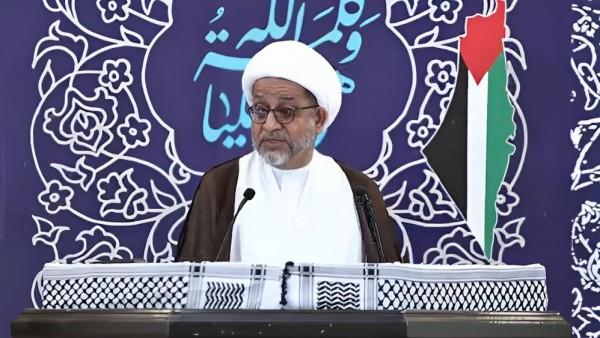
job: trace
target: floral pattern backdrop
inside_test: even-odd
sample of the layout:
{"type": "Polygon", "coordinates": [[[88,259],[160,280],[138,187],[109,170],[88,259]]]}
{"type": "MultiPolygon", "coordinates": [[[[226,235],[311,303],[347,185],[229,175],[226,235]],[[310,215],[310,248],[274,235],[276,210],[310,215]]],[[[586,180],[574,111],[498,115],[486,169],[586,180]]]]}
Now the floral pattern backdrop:
{"type": "Polygon", "coordinates": [[[2,52],[2,138],[0,178],[0,257],[9,274],[2,276],[0,335],[8,335],[9,324],[23,308],[40,306],[39,274],[45,262],[88,263],[117,258],[142,258],[149,262],[172,262],[191,197],[204,172],[217,163],[250,151],[250,118],[244,113],[245,103],[240,86],[241,73],[250,57],[268,42],[285,39],[303,41],[326,56],[338,71],[344,94],[342,110],[334,125],[317,138],[318,149],[363,170],[379,184],[403,244],[403,255],[415,263],[440,264],[545,264],[548,275],[550,307],[573,323],[574,336],[595,336],[600,330],[598,313],[599,209],[594,186],[598,180],[593,154],[598,122],[593,114],[600,97],[596,70],[595,44],[600,1],[562,2],[481,0],[416,0],[258,1],[80,0],[45,0],[37,2],[4,1],[9,5],[0,14],[2,41],[11,48],[2,52]],[[458,112],[466,112],[467,73],[474,70],[463,63],[461,45],[470,19],[490,17],[501,10],[505,13],[502,44],[506,73],[506,96],[511,104],[514,132],[505,144],[514,150],[506,160],[506,171],[495,192],[493,238],[486,245],[475,237],[465,209],[442,170],[464,167],[460,160],[444,161],[444,169],[432,164],[453,146],[452,138],[435,151],[429,149],[458,112]]]}

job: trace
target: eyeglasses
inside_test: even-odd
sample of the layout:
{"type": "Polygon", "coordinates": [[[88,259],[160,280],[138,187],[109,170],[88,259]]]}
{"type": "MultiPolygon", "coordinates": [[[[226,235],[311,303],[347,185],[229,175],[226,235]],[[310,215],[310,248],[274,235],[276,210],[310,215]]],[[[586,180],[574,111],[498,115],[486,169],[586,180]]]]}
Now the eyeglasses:
{"type": "Polygon", "coordinates": [[[263,124],[266,122],[269,112],[273,112],[274,116],[278,123],[283,124],[287,124],[291,123],[294,119],[296,111],[313,108],[319,107],[319,105],[316,105],[298,108],[289,106],[283,106],[277,107],[272,109],[260,104],[256,104],[258,105],[251,106],[246,109],[246,111],[250,116],[253,122],[259,124],[263,124]]]}

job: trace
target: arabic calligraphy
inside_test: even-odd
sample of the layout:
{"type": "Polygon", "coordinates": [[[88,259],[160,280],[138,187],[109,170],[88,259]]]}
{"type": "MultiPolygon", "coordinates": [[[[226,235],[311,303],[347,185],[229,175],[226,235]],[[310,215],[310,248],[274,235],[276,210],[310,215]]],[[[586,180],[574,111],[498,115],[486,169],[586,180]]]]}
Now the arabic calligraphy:
{"type": "MultiPolygon", "coordinates": [[[[205,40],[210,44],[235,42],[235,50],[240,50],[245,46],[251,44],[265,44],[269,41],[290,38],[307,43],[310,47],[315,48],[329,44],[340,45],[341,56],[330,62],[341,65],[351,63],[359,55],[363,41],[360,29],[380,19],[381,13],[369,16],[364,15],[365,0],[340,0],[338,6],[330,6],[324,9],[315,8],[320,4],[313,2],[300,2],[290,0],[286,3],[270,0],[268,19],[264,27],[252,27],[245,31],[237,41],[229,42],[231,35],[226,28],[211,29],[205,36],[205,40]],[[302,27],[306,24],[313,24],[336,15],[333,25],[328,29],[324,29],[324,35],[310,41],[302,37],[302,27]]],[[[245,112],[245,100],[242,94],[238,105],[229,99],[237,100],[237,94],[233,95],[217,89],[211,82],[206,90],[206,98],[203,113],[202,133],[205,140],[211,143],[219,142],[228,149],[236,146],[242,148],[247,142],[246,135],[251,126],[251,121],[245,112]],[[234,114],[239,115],[235,123],[230,122],[236,119],[234,114]],[[227,118],[227,123],[217,121],[223,121],[227,118]]],[[[240,77],[252,55],[240,56],[227,55],[211,50],[206,53],[196,70],[193,78],[193,82],[202,82],[202,72],[209,67],[227,71],[239,72],[240,77]]],[[[342,87],[342,92],[347,95],[353,93],[356,85],[352,78],[338,70],[338,74],[342,87]]],[[[220,6],[209,24],[214,24],[224,17],[226,10],[220,6]]],[[[317,147],[326,135],[326,130],[317,137],[316,143],[317,147]]],[[[232,88],[231,92],[238,92],[240,88],[232,88]]]]}

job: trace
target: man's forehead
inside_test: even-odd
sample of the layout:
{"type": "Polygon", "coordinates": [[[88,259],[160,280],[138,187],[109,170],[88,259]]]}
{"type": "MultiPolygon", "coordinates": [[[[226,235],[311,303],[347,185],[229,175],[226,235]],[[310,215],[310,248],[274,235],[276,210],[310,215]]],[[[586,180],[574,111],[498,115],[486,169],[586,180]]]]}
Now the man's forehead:
{"type": "Polygon", "coordinates": [[[259,98],[275,96],[281,100],[292,100],[306,95],[307,90],[295,82],[280,78],[268,77],[270,78],[262,78],[257,80],[254,84],[252,92],[252,97],[259,98]]]}

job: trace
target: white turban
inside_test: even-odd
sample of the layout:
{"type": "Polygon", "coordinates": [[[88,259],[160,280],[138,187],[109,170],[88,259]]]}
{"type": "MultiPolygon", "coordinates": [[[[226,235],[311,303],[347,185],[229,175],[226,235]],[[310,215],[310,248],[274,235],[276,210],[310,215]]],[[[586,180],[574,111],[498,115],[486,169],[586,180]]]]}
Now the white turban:
{"type": "Polygon", "coordinates": [[[242,77],[242,88],[248,104],[252,106],[252,92],[254,84],[258,79],[269,77],[282,78],[296,83],[308,90],[314,95],[319,105],[327,110],[327,119],[323,127],[327,128],[332,124],[340,109],[342,98],[342,89],[337,73],[324,57],[305,44],[295,41],[277,41],[268,45],[258,52],[248,63],[242,77]]]}

